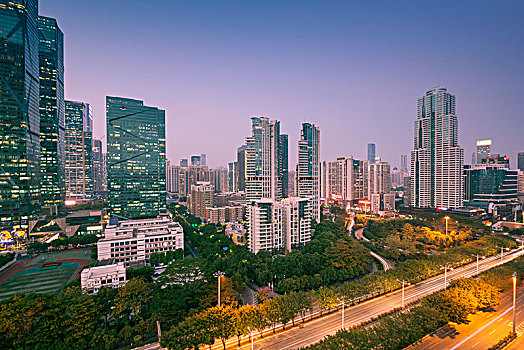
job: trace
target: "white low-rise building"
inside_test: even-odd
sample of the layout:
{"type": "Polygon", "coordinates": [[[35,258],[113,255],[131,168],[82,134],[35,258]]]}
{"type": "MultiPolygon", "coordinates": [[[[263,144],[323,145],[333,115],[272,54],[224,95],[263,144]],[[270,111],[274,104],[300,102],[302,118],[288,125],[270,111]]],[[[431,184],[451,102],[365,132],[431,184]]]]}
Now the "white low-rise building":
{"type": "Polygon", "coordinates": [[[151,253],[162,253],[184,248],[184,234],[181,225],[167,216],[163,216],[153,219],[147,219],[123,221],[113,225],[108,225],[104,231],[105,237],[99,240],[97,246],[99,260],[110,259],[115,259],[116,262],[123,262],[127,268],[132,263],[146,263],[149,259],[151,253]]]}
{"type": "Polygon", "coordinates": [[[118,288],[126,284],[126,270],[123,263],[115,263],[111,260],[104,260],[102,261],[98,261],[94,267],[84,269],[81,273],[81,287],[84,292],[90,294],[95,294],[103,287],[109,287],[118,288]]]}

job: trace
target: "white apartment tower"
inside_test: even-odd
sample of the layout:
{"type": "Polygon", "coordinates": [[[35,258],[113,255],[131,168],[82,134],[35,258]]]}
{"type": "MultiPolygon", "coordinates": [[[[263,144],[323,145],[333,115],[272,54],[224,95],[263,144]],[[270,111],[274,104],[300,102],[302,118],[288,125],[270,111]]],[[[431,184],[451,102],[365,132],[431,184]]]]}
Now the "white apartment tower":
{"type": "Polygon", "coordinates": [[[274,201],[268,198],[252,201],[246,206],[247,220],[247,234],[249,250],[255,254],[262,250],[270,251],[276,249],[280,249],[284,248],[290,252],[295,245],[303,245],[311,240],[311,211],[310,198],[289,197],[279,201],[274,201]]]}
{"type": "Polygon", "coordinates": [[[271,121],[266,117],[252,117],[252,136],[246,137],[246,199],[253,200],[268,198],[278,202],[282,197],[282,166],[281,157],[282,149],[280,139],[280,121],[271,121]]]}
{"type": "Polygon", "coordinates": [[[443,87],[437,87],[427,91],[425,96],[419,98],[417,108],[417,119],[414,125],[414,148],[411,153],[411,179],[412,207],[441,207],[456,208],[462,206],[463,196],[463,178],[462,174],[464,157],[463,149],[458,145],[458,121],[455,112],[455,96],[451,94],[443,87]]]}
{"type": "Polygon", "coordinates": [[[313,124],[303,122],[302,127],[300,140],[298,142],[298,161],[296,173],[296,192],[297,197],[310,198],[312,209],[312,218],[319,222],[320,220],[320,168],[319,155],[320,133],[320,129],[313,124]]]}

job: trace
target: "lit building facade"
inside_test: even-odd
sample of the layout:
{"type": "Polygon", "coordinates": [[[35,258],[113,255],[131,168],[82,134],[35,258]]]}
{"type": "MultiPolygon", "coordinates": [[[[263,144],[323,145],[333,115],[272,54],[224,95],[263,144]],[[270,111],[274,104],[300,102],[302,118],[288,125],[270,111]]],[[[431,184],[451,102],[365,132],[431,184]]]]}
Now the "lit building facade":
{"type": "MultiPolygon", "coordinates": [[[[81,102],[65,101],[65,173],[66,199],[81,200],[90,200],[93,196],[94,185],[93,180],[93,150],[92,127],[92,110],[89,104],[81,102]]],[[[101,149],[97,156],[101,154],[101,149]]]]}
{"type": "Polygon", "coordinates": [[[296,197],[309,198],[312,209],[312,218],[318,222],[320,221],[320,163],[319,159],[320,149],[320,129],[312,123],[303,123],[302,127],[300,140],[298,142],[298,161],[296,173],[296,197]]]}
{"type": "Polygon", "coordinates": [[[511,170],[503,164],[476,164],[474,165],[465,165],[464,169],[465,187],[465,205],[470,206],[480,207],[484,209],[488,209],[490,203],[498,205],[503,204],[509,204],[518,202],[518,170],[511,170]]]}
{"type": "Polygon", "coordinates": [[[476,143],[476,164],[480,164],[484,161],[483,160],[491,156],[491,152],[492,140],[487,139],[489,140],[478,140],[476,143]]]}
{"type": "Polygon", "coordinates": [[[0,9],[0,30],[2,37],[0,68],[1,81],[0,86],[1,101],[0,106],[0,140],[2,147],[0,154],[0,221],[2,226],[12,228],[27,227],[27,220],[37,214],[40,208],[40,123],[39,100],[39,54],[38,5],[37,0],[30,0],[24,1],[16,0],[8,2],[2,2],[0,9]]]}
{"type": "Polygon", "coordinates": [[[458,121],[455,111],[455,96],[451,94],[443,87],[437,87],[427,91],[425,96],[418,98],[417,115],[414,130],[414,147],[411,153],[412,206],[417,207],[438,207],[457,208],[462,206],[464,189],[463,174],[464,151],[458,144],[458,121]]]}
{"type": "Polygon", "coordinates": [[[40,114],[40,140],[41,202],[43,206],[60,204],[65,199],[65,183],[64,179],[65,169],[65,152],[64,147],[65,141],[64,86],[64,67],[63,34],[55,19],[41,16],[38,19],[39,38],[40,98],[39,104],[40,114]]]}
{"type": "Polygon", "coordinates": [[[106,100],[107,122],[107,154],[108,194],[111,216],[127,218],[140,218],[153,217],[166,210],[166,174],[165,139],[165,111],[144,105],[143,101],[125,98],[107,96],[106,100]]]}

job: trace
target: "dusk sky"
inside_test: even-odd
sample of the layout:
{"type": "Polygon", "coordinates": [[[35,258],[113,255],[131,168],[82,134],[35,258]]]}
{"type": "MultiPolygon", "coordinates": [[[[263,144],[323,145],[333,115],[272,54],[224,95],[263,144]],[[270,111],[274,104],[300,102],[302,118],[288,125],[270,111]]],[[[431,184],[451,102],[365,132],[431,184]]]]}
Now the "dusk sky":
{"type": "Polygon", "coordinates": [[[412,147],[417,98],[431,87],[444,86],[456,96],[459,125],[459,144],[465,148],[465,162],[470,163],[476,139],[493,138],[493,152],[511,156],[512,168],[516,166],[516,153],[524,150],[524,1],[275,1],[119,1],[113,0],[91,1],[40,0],[40,14],[56,18],[65,36],[65,98],[90,103],[94,110],[94,134],[98,139],[105,134],[105,95],[143,99],[145,104],[166,110],[167,158],[175,162],[193,154],[206,153],[209,166],[225,166],[236,158],[236,150],[251,132],[250,116],[264,115],[281,121],[281,130],[290,137],[290,169],[294,169],[300,125],[304,120],[317,124],[321,130],[321,160],[333,160],[338,156],[366,157],[366,143],[375,142],[378,156],[398,167],[401,154],[409,154],[412,147]]]}

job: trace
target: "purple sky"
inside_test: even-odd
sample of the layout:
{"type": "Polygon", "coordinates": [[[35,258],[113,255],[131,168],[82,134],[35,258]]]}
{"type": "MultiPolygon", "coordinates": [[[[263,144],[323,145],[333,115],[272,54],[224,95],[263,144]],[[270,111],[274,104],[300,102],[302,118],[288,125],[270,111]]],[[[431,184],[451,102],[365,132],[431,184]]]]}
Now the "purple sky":
{"type": "Polygon", "coordinates": [[[173,161],[204,152],[211,166],[225,165],[236,158],[236,149],[250,133],[250,116],[262,114],[281,121],[281,129],[290,136],[290,169],[295,166],[300,124],[304,119],[321,127],[321,159],[331,160],[338,156],[366,157],[366,144],[373,141],[377,146],[377,156],[398,166],[401,154],[410,154],[417,99],[432,87],[442,85],[457,96],[457,113],[459,117],[459,143],[465,150],[465,159],[469,164],[476,139],[493,138],[493,152],[510,155],[514,167],[516,153],[524,150],[524,117],[523,113],[524,79],[524,1],[347,1],[339,2],[303,1],[98,1],[41,0],[40,14],[57,18],[65,37],[66,98],[90,103],[94,110],[94,135],[101,138],[105,133],[105,95],[143,99],[145,104],[166,109],[167,157],[173,161]]]}

